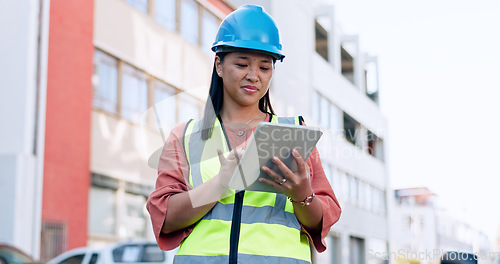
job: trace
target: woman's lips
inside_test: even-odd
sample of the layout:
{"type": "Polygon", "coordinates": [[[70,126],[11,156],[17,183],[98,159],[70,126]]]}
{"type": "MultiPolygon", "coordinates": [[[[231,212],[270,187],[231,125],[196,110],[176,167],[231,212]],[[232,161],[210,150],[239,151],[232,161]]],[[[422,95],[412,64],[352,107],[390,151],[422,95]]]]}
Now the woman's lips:
{"type": "Polygon", "coordinates": [[[256,87],[252,86],[243,86],[242,89],[246,92],[251,93],[255,93],[259,90],[256,87]]]}

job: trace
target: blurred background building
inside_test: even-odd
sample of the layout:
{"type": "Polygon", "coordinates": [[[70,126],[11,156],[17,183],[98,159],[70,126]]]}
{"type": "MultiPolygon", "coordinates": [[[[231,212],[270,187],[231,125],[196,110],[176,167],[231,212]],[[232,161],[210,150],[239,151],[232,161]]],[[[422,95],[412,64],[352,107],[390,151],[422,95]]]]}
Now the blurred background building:
{"type": "Polygon", "coordinates": [[[328,248],[326,252],[314,255],[314,263],[388,263],[385,259],[391,249],[393,193],[390,189],[387,165],[384,150],[387,139],[387,122],[380,110],[377,58],[363,53],[357,36],[343,34],[335,18],[335,8],[324,1],[276,0],[249,1],[201,0],[106,0],[84,1],[56,0],[19,0],[0,2],[1,55],[0,138],[0,209],[2,213],[0,228],[0,240],[17,246],[36,258],[45,261],[68,249],[89,245],[99,245],[132,238],[154,239],[145,205],[146,199],[154,187],[156,175],[151,156],[160,147],[173,126],[190,118],[200,118],[206,98],[213,61],[213,54],[210,49],[221,20],[239,5],[249,3],[262,5],[276,20],[280,28],[286,56],[284,63],[277,63],[271,89],[273,106],[279,116],[303,115],[307,124],[321,127],[325,133],[319,145],[323,166],[343,209],[341,219],[332,229],[326,241],[328,248]]]}
{"type": "Polygon", "coordinates": [[[424,187],[417,188],[399,189],[394,191],[396,204],[393,211],[393,236],[392,247],[397,249],[395,256],[400,257],[401,262],[408,261],[413,261],[413,263],[434,263],[431,258],[437,259],[443,253],[447,251],[472,252],[477,253],[483,261],[496,259],[494,254],[487,255],[492,252],[490,242],[488,236],[471,225],[465,219],[464,215],[457,215],[457,212],[451,212],[439,205],[439,197],[424,187]],[[418,254],[432,256],[418,259],[418,254]]]}

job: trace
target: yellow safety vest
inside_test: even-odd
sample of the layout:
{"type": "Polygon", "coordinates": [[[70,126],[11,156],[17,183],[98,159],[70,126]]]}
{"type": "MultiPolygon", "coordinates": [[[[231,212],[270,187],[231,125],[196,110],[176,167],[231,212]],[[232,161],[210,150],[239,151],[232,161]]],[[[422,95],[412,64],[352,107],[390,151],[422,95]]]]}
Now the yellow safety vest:
{"type": "MultiPolygon", "coordinates": [[[[252,191],[241,191],[219,201],[195,226],[192,232],[182,243],[174,259],[174,264],[181,263],[237,263],[253,263],[264,264],[279,263],[286,264],[291,263],[302,264],[311,263],[311,256],[309,243],[307,235],[301,231],[301,226],[295,215],[292,203],[282,194],[252,191]]],[[[197,187],[213,177],[219,172],[220,164],[216,150],[220,149],[226,152],[231,151],[222,124],[216,119],[214,126],[212,137],[206,141],[201,138],[201,121],[191,121],[186,125],[183,142],[189,167],[189,182],[193,187],[197,187]]],[[[282,118],[273,116],[271,122],[278,123],[301,124],[303,119],[299,117],[282,118]]]]}

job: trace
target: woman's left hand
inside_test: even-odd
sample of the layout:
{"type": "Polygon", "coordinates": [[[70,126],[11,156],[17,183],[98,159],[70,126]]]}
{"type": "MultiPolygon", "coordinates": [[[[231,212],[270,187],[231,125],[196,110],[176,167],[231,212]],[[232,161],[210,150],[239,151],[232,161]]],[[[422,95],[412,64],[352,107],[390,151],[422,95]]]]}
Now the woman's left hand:
{"type": "Polygon", "coordinates": [[[298,152],[294,149],[292,150],[292,154],[297,164],[297,172],[295,173],[290,170],[279,158],[275,157],[272,160],[280,170],[284,177],[264,165],[261,169],[268,174],[273,180],[264,178],[260,178],[259,181],[269,184],[279,191],[287,196],[294,201],[302,201],[313,193],[309,175],[309,168],[298,152]]]}

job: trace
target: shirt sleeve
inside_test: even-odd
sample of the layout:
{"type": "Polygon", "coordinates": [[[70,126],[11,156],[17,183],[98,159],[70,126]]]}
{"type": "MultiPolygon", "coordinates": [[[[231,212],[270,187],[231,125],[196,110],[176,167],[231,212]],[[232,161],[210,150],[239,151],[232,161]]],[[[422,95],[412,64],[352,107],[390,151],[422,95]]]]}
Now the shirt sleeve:
{"type": "Polygon", "coordinates": [[[162,250],[171,250],[179,246],[182,241],[191,233],[193,226],[188,227],[171,233],[166,234],[161,232],[168,207],[168,199],[175,194],[189,191],[192,187],[187,183],[188,167],[182,141],[184,130],[187,123],[183,123],[172,130],[167,140],[164,145],[159,161],[158,176],[155,188],[148,199],[146,207],[149,212],[152,221],[153,231],[159,246],[162,250]]]}
{"type": "MultiPolygon", "coordinates": [[[[325,174],[322,165],[319,153],[316,146],[306,162],[310,169],[311,177],[311,186],[315,194],[315,199],[318,199],[321,204],[323,213],[321,233],[314,233],[310,234],[303,226],[301,230],[309,236],[310,240],[317,251],[321,253],[326,250],[326,246],[325,239],[333,225],[339,220],[341,213],[341,207],[325,174]]],[[[302,119],[304,125],[306,125],[302,119]]]]}
{"type": "Polygon", "coordinates": [[[302,229],[307,233],[315,248],[320,253],[326,250],[325,238],[328,234],[331,227],[340,219],[341,209],[339,203],[329,183],[323,170],[319,154],[315,146],[312,152],[306,163],[310,167],[311,175],[311,185],[316,197],[321,204],[323,213],[321,233],[309,233],[303,227],[302,229]]]}

